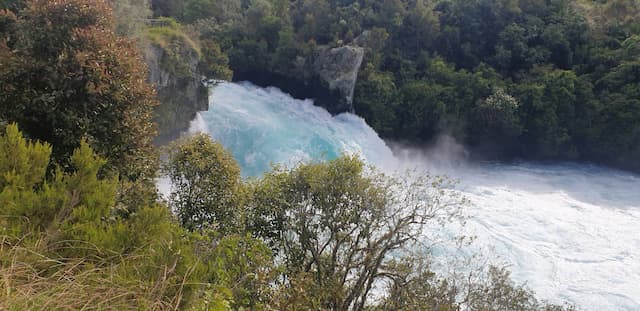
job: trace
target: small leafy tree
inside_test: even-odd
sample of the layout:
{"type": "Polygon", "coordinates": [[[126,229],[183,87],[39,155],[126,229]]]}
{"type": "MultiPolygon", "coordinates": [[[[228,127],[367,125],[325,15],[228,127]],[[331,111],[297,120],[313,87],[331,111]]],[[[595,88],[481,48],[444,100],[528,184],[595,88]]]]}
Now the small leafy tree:
{"type": "Polygon", "coordinates": [[[206,282],[212,285],[206,291],[206,295],[215,299],[205,299],[203,309],[210,308],[221,300],[227,301],[227,310],[272,310],[268,307],[273,289],[275,272],[272,253],[266,244],[259,240],[243,234],[234,234],[223,236],[211,230],[205,230],[205,234],[195,243],[196,253],[206,268],[206,282]]]}
{"type": "MultiPolygon", "coordinates": [[[[337,310],[363,310],[369,301],[374,287],[388,275],[392,258],[425,239],[424,231],[427,227],[450,221],[460,215],[460,207],[464,200],[455,195],[446,194],[447,180],[437,177],[395,178],[368,170],[362,161],[353,156],[344,156],[326,163],[306,164],[290,170],[278,169],[268,174],[255,185],[253,205],[248,220],[250,230],[270,242],[278,255],[282,257],[285,267],[285,292],[290,289],[292,295],[298,290],[296,286],[308,286],[304,291],[308,298],[302,300],[303,306],[280,305],[285,309],[307,308],[315,304],[324,309],[337,310]]],[[[284,299],[285,304],[298,300],[284,299]]]]}
{"type": "Polygon", "coordinates": [[[469,134],[476,145],[482,144],[489,145],[489,147],[504,151],[516,145],[517,138],[521,135],[523,128],[519,115],[520,104],[515,98],[508,94],[502,88],[498,88],[489,97],[479,102],[475,108],[471,111],[469,134]]]}
{"type": "Polygon", "coordinates": [[[26,231],[29,227],[42,229],[55,214],[55,210],[41,208],[41,197],[34,193],[35,189],[43,184],[51,152],[51,147],[48,143],[30,142],[23,138],[16,124],[8,124],[5,134],[0,137],[0,212],[4,217],[0,219],[2,234],[17,237],[26,231]]]}
{"type": "Polygon", "coordinates": [[[240,170],[232,155],[226,151],[222,145],[211,140],[210,136],[203,134],[199,134],[175,143],[169,148],[168,157],[163,169],[171,181],[173,188],[169,200],[170,207],[175,210],[182,225],[189,230],[202,229],[214,225],[223,233],[228,233],[238,231],[242,214],[240,210],[236,208],[241,185],[240,170]]]}
{"type": "Polygon", "coordinates": [[[376,306],[375,310],[433,310],[440,311],[459,310],[458,297],[460,294],[459,288],[455,286],[455,282],[446,279],[432,271],[429,263],[429,259],[422,255],[414,255],[414,256],[392,260],[388,264],[390,272],[387,275],[385,293],[384,297],[376,306]]]}
{"type": "Polygon", "coordinates": [[[17,125],[10,123],[0,141],[0,203],[2,210],[0,214],[7,218],[6,222],[7,234],[17,237],[30,234],[43,237],[42,246],[52,251],[65,253],[70,256],[87,255],[95,250],[102,254],[112,252],[122,252],[129,248],[133,237],[122,219],[115,214],[116,191],[118,183],[117,176],[107,176],[101,171],[106,164],[106,160],[96,155],[84,140],[73,153],[70,160],[73,170],[69,173],[56,168],[51,177],[47,179],[46,174],[50,159],[51,146],[45,143],[27,141],[18,130],[17,125]],[[77,243],[90,247],[72,247],[77,243]]]}

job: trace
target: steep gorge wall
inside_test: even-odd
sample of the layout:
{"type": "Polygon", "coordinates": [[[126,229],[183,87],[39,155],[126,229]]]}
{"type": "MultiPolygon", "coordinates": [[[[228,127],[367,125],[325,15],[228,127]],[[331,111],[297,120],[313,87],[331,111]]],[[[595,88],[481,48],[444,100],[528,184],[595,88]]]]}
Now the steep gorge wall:
{"type": "Polygon", "coordinates": [[[208,109],[208,90],[201,82],[201,75],[198,69],[199,59],[198,51],[189,45],[177,44],[163,45],[151,42],[144,47],[145,60],[149,69],[148,81],[155,86],[160,103],[156,109],[155,120],[158,125],[158,135],[156,139],[156,144],[163,144],[179,137],[180,133],[186,131],[197,112],[208,109]]]}

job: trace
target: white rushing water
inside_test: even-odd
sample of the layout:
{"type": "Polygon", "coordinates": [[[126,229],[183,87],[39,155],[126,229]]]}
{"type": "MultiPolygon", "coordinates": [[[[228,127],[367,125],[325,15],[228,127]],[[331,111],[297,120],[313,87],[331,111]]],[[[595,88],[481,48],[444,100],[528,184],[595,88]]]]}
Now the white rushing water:
{"type": "Polygon", "coordinates": [[[260,88],[249,84],[222,83],[212,91],[209,111],[199,113],[190,131],[205,131],[228,148],[240,163],[244,176],[258,176],[269,168],[271,163],[294,164],[299,161],[333,158],[344,152],[361,154],[369,163],[388,168],[419,166],[460,179],[459,189],[472,202],[467,211],[472,217],[464,229],[466,234],[478,236],[474,246],[496,257],[494,261],[508,266],[516,282],[524,282],[541,298],[554,302],[569,301],[586,310],[640,310],[640,176],[591,165],[570,163],[547,165],[528,163],[500,164],[490,163],[472,164],[456,160],[462,148],[447,140],[443,144],[445,152],[425,153],[419,156],[409,151],[399,152],[394,156],[391,150],[362,119],[351,114],[343,114],[333,117],[324,110],[314,106],[311,101],[296,100],[274,88],[260,88]]]}

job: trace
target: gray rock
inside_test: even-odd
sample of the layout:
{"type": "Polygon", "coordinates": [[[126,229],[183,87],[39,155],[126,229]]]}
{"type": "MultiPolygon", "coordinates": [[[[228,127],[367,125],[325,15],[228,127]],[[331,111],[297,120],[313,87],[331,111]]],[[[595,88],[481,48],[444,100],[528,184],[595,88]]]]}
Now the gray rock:
{"type": "Polygon", "coordinates": [[[358,72],[362,63],[364,54],[364,49],[360,47],[350,46],[341,46],[343,47],[329,48],[324,47],[319,49],[312,62],[312,71],[311,73],[312,81],[318,81],[332,93],[337,96],[338,102],[326,108],[333,113],[346,112],[353,112],[353,105],[352,107],[354,89],[356,84],[358,72]]]}
{"type": "Polygon", "coordinates": [[[156,144],[162,144],[179,137],[182,132],[186,131],[197,112],[208,109],[208,100],[207,89],[201,82],[201,75],[198,70],[199,55],[194,49],[184,45],[177,50],[168,51],[156,44],[149,43],[143,47],[145,60],[149,70],[148,80],[156,89],[160,103],[155,112],[155,120],[158,125],[158,135],[156,139],[156,144]]]}
{"type": "Polygon", "coordinates": [[[315,104],[324,108],[334,115],[344,112],[353,112],[353,96],[359,70],[362,63],[365,51],[360,47],[347,45],[339,47],[331,48],[327,46],[319,46],[312,54],[305,57],[299,56],[291,60],[291,67],[285,68],[274,68],[273,71],[259,68],[251,71],[234,71],[234,81],[250,81],[260,86],[275,86],[297,98],[313,98],[315,104]]]}

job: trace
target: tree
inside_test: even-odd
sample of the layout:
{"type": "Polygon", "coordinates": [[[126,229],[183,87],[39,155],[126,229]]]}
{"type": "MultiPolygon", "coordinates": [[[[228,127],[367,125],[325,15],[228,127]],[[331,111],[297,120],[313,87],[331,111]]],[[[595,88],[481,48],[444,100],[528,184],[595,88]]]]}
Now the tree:
{"type": "Polygon", "coordinates": [[[371,297],[373,288],[387,276],[390,260],[425,238],[422,234],[427,227],[450,221],[458,216],[463,200],[454,195],[444,194],[449,181],[436,177],[394,178],[368,170],[357,157],[345,156],[325,163],[305,164],[290,170],[278,169],[268,174],[254,185],[253,197],[247,218],[249,231],[268,241],[285,265],[284,280],[292,280],[285,285],[284,291],[292,295],[302,286],[307,286],[304,291],[308,298],[302,300],[303,306],[278,306],[287,309],[305,308],[317,301],[319,308],[334,310],[363,310],[371,297]]]}
{"type": "Polygon", "coordinates": [[[177,18],[181,17],[182,13],[184,9],[184,1],[168,0],[151,0],[151,6],[154,13],[154,16],[159,17],[172,17],[177,18]]]}
{"type": "Polygon", "coordinates": [[[204,134],[199,134],[172,144],[168,151],[167,160],[162,169],[172,182],[173,188],[169,200],[170,207],[175,210],[182,225],[189,230],[197,230],[213,226],[225,234],[239,231],[243,215],[238,204],[241,189],[240,170],[232,156],[219,143],[213,142],[209,136],[204,134]]]}
{"type": "Polygon", "coordinates": [[[380,72],[368,66],[365,71],[359,74],[354,94],[354,107],[357,113],[366,120],[368,124],[374,128],[380,135],[387,137],[393,136],[395,130],[394,126],[397,122],[395,119],[398,92],[392,74],[387,72],[380,72]]]}
{"type": "Polygon", "coordinates": [[[522,285],[516,285],[510,278],[510,273],[506,269],[493,266],[489,266],[485,275],[481,279],[470,284],[465,298],[465,302],[470,310],[483,310],[498,311],[502,310],[545,311],[575,311],[576,307],[569,305],[562,306],[542,303],[537,300],[529,289],[522,285]]]}
{"type": "Polygon", "coordinates": [[[296,31],[301,37],[303,42],[307,42],[312,39],[321,44],[325,44],[331,41],[334,35],[331,31],[332,18],[333,16],[329,2],[325,0],[309,0],[307,1],[300,1],[293,6],[292,17],[293,26],[296,31]]]}
{"type": "Polygon", "coordinates": [[[392,261],[394,274],[390,274],[381,303],[374,306],[371,310],[400,310],[404,311],[415,310],[457,311],[464,310],[503,311],[508,310],[531,311],[575,311],[576,307],[569,305],[555,305],[538,301],[531,290],[522,285],[517,285],[511,280],[509,271],[504,268],[493,266],[480,267],[476,270],[470,268],[456,276],[445,277],[432,271],[428,256],[417,254],[412,257],[392,261]]]}
{"type": "Polygon", "coordinates": [[[519,113],[520,104],[515,98],[508,94],[502,88],[497,88],[492,95],[482,101],[472,110],[471,123],[469,133],[474,137],[470,140],[475,144],[483,144],[491,143],[493,148],[499,148],[503,150],[507,150],[512,146],[517,145],[516,140],[522,132],[523,127],[520,120],[519,113]]]}
{"type": "Polygon", "coordinates": [[[401,101],[398,106],[398,119],[401,120],[400,136],[415,139],[429,139],[435,137],[440,128],[446,112],[447,104],[445,99],[449,96],[453,95],[450,88],[437,84],[433,84],[422,81],[407,84],[400,89],[401,101]]]}
{"type": "Polygon", "coordinates": [[[208,77],[218,79],[231,80],[233,73],[229,68],[228,65],[229,60],[226,54],[222,53],[220,46],[214,41],[209,39],[201,41],[201,62],[202,72],[208,77]]]}
{"type": "Polygon", "coordinates": [[[146,70],[135,44],[114,34],[114,24],[109,5],[105,0],[66,0],[60,1],[32,0],[27,2],[27,7],[12,18],[15,24],[0,45],[0,119],[18,122],[29,137],[52,143],[54,162],[68,167],[70,156],[84,136],[96,151],[107,159],[107,165],[116,170],[122,178],[132,180],[150,180],[157,169],[151,141],[155,131],[151,118],[152,110],[156,103],[154,91],[146,82],[146,70]]]}
{"type": "MultiPolygon", "coordinates": [[[[5,132],[0,138],[0,191],[0,203],[3,217],[11,216],[24,217],[30,220],[30,225],[37,228],[43,228],[48,220],[56,213],[51,210],[39,210],[39,198],[33,194],[33,190],[44,182],[47,167],[52,149],[50,144],[37,142],[29,142],[21,135],[16,124],[9,124],[5,132]]],[[[4,230],[3,234],[18,236],[25,230],[21,222],[15,222],[16,219],[4,218],[0,222],[4,230]]]]}
{"type": "Polygon", "coordinates": [[[404,18],[402,26],[398,30],[394,37],[394,45],[398,47],[405,55],[416,57],[432,46],[432,44],[439,31],[439,25],[436,13],[432,9],[430,4],[425,3],[431,1],[415,1],[414,7],[410,8],[404,18]]]}
{"type": "Polygon", "coordinates": [[[460,289],[455,286],[455,282],[442,278],[431,270],[428,259],[424,256],[419,255],[390,261],[389,265],[393,273],[388,274],[388,279],[385,286],[385,294],[382,300],[373,310],[433,310],[444,311],[460,309],[459,301],[461,296],[460,289]]]}
{"type": "MultiPolygon", "coordinates": [[[[221,300],[226,300],[228,304],[227,308],[222,310],[269,310],[271,293],[275,290],[274,284],[276,272],[271,250],[261,241],[245,234],[220,235],[214,231],[205,230],[208,234],[195,243],[196,252],[206,268],[206,282],[213,285],[208,294],[219,298],[203,303],[209,307],[221,300]]],[[[195,308],[201,310],[207,308],[195,308]]]]}
{"type": "Polygon", "coordinates": [[[578,125],[585,124],[585,120],[593,116],[589,95],[585,91],[589,86],[581,82],[574,72],[543,67],[537,67],[535,73],[535,79],[517,85],[513,90],[522,105],[521,110],[524,116],[523,121],[525,132],[522,138],[526,146],[531,149],[526,151],[541,157],[556,157],[561,156],[576,157],[578,152],[572,139],[575,133],[585,132],[578,125]]]}

